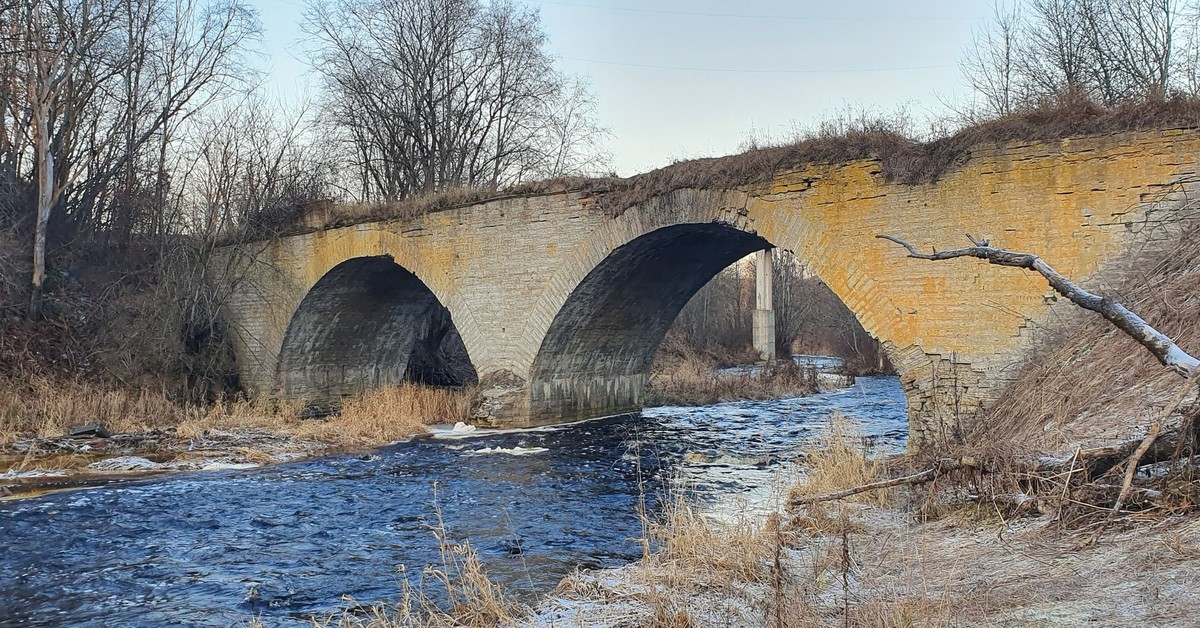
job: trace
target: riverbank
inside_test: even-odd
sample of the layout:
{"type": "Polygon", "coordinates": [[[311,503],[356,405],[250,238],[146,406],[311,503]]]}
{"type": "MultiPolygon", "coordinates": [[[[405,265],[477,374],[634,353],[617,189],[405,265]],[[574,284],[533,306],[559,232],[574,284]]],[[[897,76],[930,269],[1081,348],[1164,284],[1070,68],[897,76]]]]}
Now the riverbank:
{"type": "Polygon", "coordinates": [[[818,446],[799,464],[780,469],[767,494],[738,502],[696,498],[682,476],[658,514],[642,517],[642,558],[618,568],[581,570],[566,577],[551,594],[526,607],[487,577],[487,569],[469,543],[447,544],[445,530],[437,536],[454,562],[441,566],[452,605],[438,608],[423,594],[409,594],[396,606],[359,607],[329,624],[386,628],[421,626],[620,627],[684,628],[706,626],[761,628],[920,626],[1171,626],[1188,624],[1200,594],[1191,584],[1200,576],[1200,519],[1188,504],[1175,508],[1148,506],[1118,519],[1105,535],[1096,535],[1101,517],[1077,518],[1073,508],[1104,510],[1081,495],[1036,495],[1037,508],[1014,509],[996,500],[981,499],[978,479],[947,477],[941,486],[907,486],[858,494],[844,500],[798,505],[800,500],[867,483],[914,461],[908,457],[874,458],[862,447],[862,434],[852,423],[835,415],[818,446]]]}
{"type": "Polygon", "coordinates": [[[989,480],[986,471],[943,477],[940,484],[905,486],[861,493],[838,500],[803,503],[807,500],[865,484],[917,462],[908,456],[871,460],[852,427],[834,420],[821,447],[813,452],[789,489],[777,490],[768,515],[701,516],[701,505],[678,499],[647,532],[657,550],[625,568],[575,573],[516,625],[613,627],[632,625],[666,627],[729,625],[767,628],[833,626],[1176,626],[1191,623],[1200,593],[1192,584],[1200,577],[1200,519],[1190,495],[1198,488],[1193,460],[1166,462],[1135,483],[1135,490],[1153,498],[1129,504],[1114,518],[1108,514],[1111,499],[1096,482],[1071,486],[1069,470],[1060,487],[1015,469],[993,468],[989,480]],[[1014,486],[1022,500],[995,493],[997,485],[1014,486]]]}
{"type": "MultiPolygon", "coordinates": [[[[58,491],[104,485],[145,476],[176,472],[248,469],[329,455],[364,452],[429,433],[428,426],[468,421],[475,401],[473,389],[456,390],[407,385],[379,389],[346,403],[339,412],[328,417],[304,418],[303,407],[285,404],[238,401],[201,406],[178,405],[148,391],[103,391],[77,383],[56,387],[44,386],[34,395],[10,397],[0,413],[5,419],[0,434],[0,499],[27,497],[58,491]]],[[[708,359],[670,360],[653,371],[648,395],[651,406],[678,405],[695,406],[735,400],[762,400],[804,396],[848,386],[854,379],[792,363],[722,369],[708,359]]]]}
{"type": "Polygon", "coordinates": [[[473,391],[442,389],[405,385],[375,390],[345,404],[334,416],[305,418],[299,406],[238,401],[202,407],[174,405],[145,394],[135,398],[125,394],[75,390],[24,403],[21,408],[9,408],[12,417],[23,417],[36,428],[23,433],[10,431],[0,445],[0,499],[31,496],[54,491],[107,484],[148,475],[187,471],[213,471],[252,468],[347,452],[363,452],[428,433],[429,424],[453,424],[468,417],[473,391]]]}
{"type": "MultiPolygon", "coordinates": [[[[771,628],[819,626],[1181,626],[1192,622],[1200,594],[1192,585],[1200,575],[1200,522],[1194,517],[1175,517],[1111,535],[1081,550],[1079,535],[1064,534],[1047,518],[991,519],[957,518],[919,523],[901,508],[858,507],[845,511],[844,534],[813,534],[809,529],[774,529],[770,519],[759,531],[758,553],[740,573],[717,564],[681,566],[676,560],[653,558],[616,570],[584,572],[566,579],[553,596],[542,602],[531,617],[514,625],[611,627],[626,626],[738,626],[771,628]]],[[[727,533],[716,533],[713,540],[731,539],[727,533]]],[[[716,556],[715,547],[696,549],[716,556]]]]}

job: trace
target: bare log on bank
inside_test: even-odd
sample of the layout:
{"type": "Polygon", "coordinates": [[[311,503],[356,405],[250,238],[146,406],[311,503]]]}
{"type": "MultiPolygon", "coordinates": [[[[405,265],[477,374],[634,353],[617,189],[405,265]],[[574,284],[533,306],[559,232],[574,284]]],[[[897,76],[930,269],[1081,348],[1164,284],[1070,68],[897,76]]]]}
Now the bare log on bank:
{"type": "MultiPolygon", "coordinates": [[[[870,491],[904,485],[919,485],[934,481],[952,472],[962,470],[985,474],[1014,471],[1028,478],[1048,478],[1068,473],[1077,473],[1086,478],[1099,477],[1117,468],[1124,462],[1126,471],[1160,463],[1172,459],[1180,448],[1190,442],[1191,434],[1178,428],[1164,429],[1152,430],[1155,437],[1127,441],[1119,445],[1082,449],[1065,458],[1031,457],[1015,457],[1000,464],[996,461],[969,457],[939,459],[933,466],[910,474],[855,486],[845,489],[815,496],[792,498],[788,504],[789,508],[842,499],[870,491]]],[[[1117,502],[1124,502],[1129,495],[1135,492],[1145,497],[1158,496],[1156,491],[1123,485],[1110,485],[1111,490],[1119,491],[1117,502]]],[[[1024,506],[1023,502],[1029,497],[1018,494],[999,498],[1016,506],[1024,506]]]]}
{"type": "Polygon", "coordinates": [[[914,474],[861,485],[847,489],[817,496],[791,499],[788,507],[794,507],[816,503],[843,499],[858,494],[875,490],[903,485],[917,484],[927,482],[936,478],[939,470],[931,468],[914,474]]]}

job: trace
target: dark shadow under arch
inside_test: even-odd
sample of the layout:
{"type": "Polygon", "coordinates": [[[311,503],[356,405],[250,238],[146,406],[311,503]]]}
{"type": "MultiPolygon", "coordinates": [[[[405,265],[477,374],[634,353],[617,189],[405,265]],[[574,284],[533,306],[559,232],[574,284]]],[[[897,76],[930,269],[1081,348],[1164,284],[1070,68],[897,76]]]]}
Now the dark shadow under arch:
{"type": "Polygon", "coordinates": [[[410,381],[441,386],[459,386],[476,382],[477,375],[449,312],[417,276],[395,263],[390,256],[352,258],[331,269],[310,290],[293,315],[284,338],[278,364],[279,385],[284,398],[306,400],[311,406],[326,407],[335,406],[342,397],[359,394],[368,389],[410,381]]]}
{"type": "Polygon", "coordinates": [[[659,344],[683,307],[698,290],[724,268],[754,251],[771,248],[771,244],[761,237],[721,223],[675,225],[654,230],[616,249],[585,277],[554,318],[530,370],[530,416],[535,424],[640,410],[647,374],[659,344]]]}

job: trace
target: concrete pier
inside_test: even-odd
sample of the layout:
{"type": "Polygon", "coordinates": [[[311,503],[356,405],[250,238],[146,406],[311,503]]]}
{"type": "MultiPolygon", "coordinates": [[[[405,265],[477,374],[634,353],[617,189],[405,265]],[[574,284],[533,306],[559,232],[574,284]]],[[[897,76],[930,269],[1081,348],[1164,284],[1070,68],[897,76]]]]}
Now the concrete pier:
{"type": "Polygon", "coordinates": [[[775,359],[776,355],[775,348],[775,313],[773,307],[772,282],[773,280],[772,253],[770,249],[757,251],[755,255],[756,281],[755,285],[756,307],[753,313],[752,326],[753,347],[759,354],[761,359],[769,361],[775,359]]]}

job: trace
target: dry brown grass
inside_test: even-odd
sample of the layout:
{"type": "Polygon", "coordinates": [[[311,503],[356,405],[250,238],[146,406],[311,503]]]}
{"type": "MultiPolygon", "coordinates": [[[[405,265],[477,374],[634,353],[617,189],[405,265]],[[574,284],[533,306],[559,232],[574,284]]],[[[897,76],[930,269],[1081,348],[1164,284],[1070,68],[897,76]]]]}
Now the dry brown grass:
{"type": "Polygon", "coordinates": [[[93,422],[102,423],[112,431],[133,432],[169,427],[199,414],[195,408],[189,409],[172,403],[160,392],[142,389],[102,388],[75,381],[54,381],[38,377],[33,377],[20,380],[0,379],[0,445],[7,444],[20,437],[43,437],[62,436],[70,427],[93,422]]]}
{"type": "Polygon", "coordinates": [[[681,494],[676,494],[666,503],[658,520],[648,525],[648,535],[658,550],[643,559],[643,565],[653,581],[676,588],[717,583],[762,581],[766,576],[774,545],[765,522],[745,517],[738,517],[728,522],[710,520],[701,513],[696,504],[681,494]]]}
{"type": "Polygon", "coordinates": [[[324,421],[302,421],[303,430],[297,431],[298,435],[348,445],[368,445],[383,444],[410,437],[427,431],[426,425],[465,421],[469,416],[473,391],[430,387],[407,383],[397,386],[386,387],[367,392],[362,397],[345,402],[338,413],[324,421]]]}
{"type": "Polygon", "coordinates": [[[955,610],[949,599],[920,595],[904,597],[898,596],[893,599],[888,599],[883,596],[873,598],[866,602],[851,607],[842,625],[866,628],[910,628],[918,626],[925,628],[959,626],[955,610]]]}
{"type": "MultiPolygon", "coordinates": [[[[19,382],[9,380],[0,383],[0,447],[20,438],[63,436],[70,427],[95,422],[100,423],[114,433],[129,433],[174,428],[176,436],[184,440],[196,439],[213,430],[240,431],[259,430],[340,447],[367,447],[385,444],[426,432],[426,425],[464,420],[469,414],[472,391],[432,388],[409,384],[370,391],[358,399],[347,401],[337,415],[324,419],[301,419],[302,405],[265,401],[249,401],[242,399],[205,406],[175,404],[159,392],[149,390],[105,389],[78,382],[53,383],[41,379],[19,382]]],[[[265,454],[248,456],[262,460],[265,454]]]]}
{"type": "MultiPolygon", "coordinates": [[[[883,466],[879,460],[872,458],[857,424],[836,410],[831,416],[828,424],[818,444],[806,456],[806,473],[799,483],[791,489],[789,499],[817,496],[870,483],[879,479],[883,466]]],[[[891,495],[889,489],[871,491],[848,497],[845,501],[882,506],[890,503],[891,495]]]]}
{"type": "Polygon", "coordinates": [[[716,358],[697,351],[673,353],[657,359],[649,377],[646,395],[646,406],[671,405],[705,405],[724,401],[762,399],[774,399],[813,394],[817,389],[816,373],[810,369],[804,369],[790,361],[784,361],[762,367],[758,372],[720,372],[716,358]]]}

